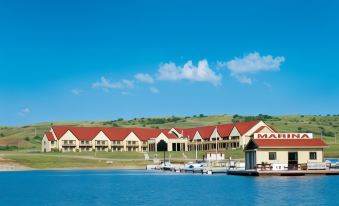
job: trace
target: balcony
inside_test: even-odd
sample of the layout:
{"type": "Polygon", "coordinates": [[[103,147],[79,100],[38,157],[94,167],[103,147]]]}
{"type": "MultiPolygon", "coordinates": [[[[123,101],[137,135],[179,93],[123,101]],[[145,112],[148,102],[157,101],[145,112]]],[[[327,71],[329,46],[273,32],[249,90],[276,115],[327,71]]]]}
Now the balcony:
{"type": "Polygon", "coordinates": [[[134,147],[138,147],[140,145],[137,143],[127,143],[126,146],[134,147]]]}
{"type": "Polygon", "coordinates": [[[114,142],[116,143],[112,142],[112,146],[123,146],[123,144],[119,142],[119,143],[114,142]]]}
{"type": "Polygon", "coordinates": [[[88,143],[85,142],[81,143],[80,141],[79,146],[92,146],[92,143],[88,142],[88,143]]]}
{"type": "Polygon", "coordinates": [[[107,142],[103,143],[99,142],[101,143],[95,143],[95,146],[108,146],[108,143],[107,142]]]}
{"type": "Polygon", "coordinates": [[[62,145],[65,146],[76,146],[76,143],[74,142],[69,143],[71,142],[69,142],[65,143],[67,142],[63,142],[62,145]]]}

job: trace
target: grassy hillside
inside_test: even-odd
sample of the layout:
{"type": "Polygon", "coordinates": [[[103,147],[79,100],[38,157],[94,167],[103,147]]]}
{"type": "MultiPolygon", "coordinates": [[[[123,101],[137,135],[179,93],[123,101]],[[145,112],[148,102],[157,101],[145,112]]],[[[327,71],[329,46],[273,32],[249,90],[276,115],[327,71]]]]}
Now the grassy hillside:
{"type": "MultiPolygon", "coordinates": [[[[90,152],[72,153],[39,153],[41,145],[40,144],[43,133],[49,130],[52,125],[87,126],[110,127],[141,127],[156,128],[189,127],[211,125],[242,121],[248,121],[257,119],[262,120],[272,125],[280,132],[312,132],[316,138],[322,138],[330,145],[325,151],[325,157],[334,157],[339,158],[339,137],[336,145],[333,137],[339,132],[339,115],[329,115],[325,116],[305,115],[271,116],[266,115],[250,116],[228,115],[213,115],[209,116],[201,115],[196,115],[191,117],[173,117],[143,118],[127,120],[120,119],[109,121],[85,121],[63,122],[50,122],[28,125],[20,127],[12,127],[0,126],[0,159],[4,158],[22,165],[32,168],[42,169],[61,168],[112,168],[139,167],[143,168],[148,162],[143,160],[143,154],[135,152],[123,153],[90,152]],[[106,163],[108,159],[110,163],[106,163]]],[[[173,162],[180,162],[187,161],[184,157],[192,160],[195,159],[195,151],[185,152],[185,156],[182,152],[170,152],[166,155],[171,158],[173,162]]],[[[244,159],[244,154],[241,149],[225,151],[226,158],[232,157],[232,159],[244,159]]],[[[157,157],[162,158],[162,153],[149,152],[150,158],[157,157]]],[[[200,151],[197,158],[202,159],[205,152],[200,151]]]]}
{"type": "Polygon", "coordinates": [[[40,149],[40,143],[43,133],[49,130],[50,126],[55,125],[84,126],[117,127],[139,127],[160,128],[183,127],[189,127],[211,125],[234,122],[241,121],[247,121],[257,119],[263,120],[277,128],[278,131],[283,132],[312,132],[318,138],[323,137],[324,140],[330,144],[334,143],[334,135],[339,132],[339,115],[329,115],[325,116],[305,115],[271,116],[266,115],[250,116],[228,115],[216,115],[206,116],[201,114],[190,117],[170,117],[148,118],[144,118],[125,120],[121,119],[109,121],[85,121],[63,122],[50,122],[34,124],[18,127],[12,127],[0,126],[0,150],[17,149],[40,149]]]}

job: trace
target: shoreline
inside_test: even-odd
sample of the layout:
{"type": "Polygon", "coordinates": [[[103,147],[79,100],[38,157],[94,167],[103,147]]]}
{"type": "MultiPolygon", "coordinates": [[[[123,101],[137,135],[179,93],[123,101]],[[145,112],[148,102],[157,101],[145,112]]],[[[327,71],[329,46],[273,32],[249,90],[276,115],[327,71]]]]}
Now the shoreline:
{"type": "Polygon", "coordinates": [[[0,173],[3,172],[11,172],[30,171],[82,171],[80,170],[92,171],[96,170],[101,171],[110,171],[125,170],[134,171],[141,170],[145,170],[146,172],[146,168],[142,166],[130,166],[126,167],[118,167],[106,168],[98,167],[92,168],[94,167],[87,168],[89,167],[79,168],[38,168],[32,168],[26,167],[18,168],[4,169],[0,167],[0,173]]]}

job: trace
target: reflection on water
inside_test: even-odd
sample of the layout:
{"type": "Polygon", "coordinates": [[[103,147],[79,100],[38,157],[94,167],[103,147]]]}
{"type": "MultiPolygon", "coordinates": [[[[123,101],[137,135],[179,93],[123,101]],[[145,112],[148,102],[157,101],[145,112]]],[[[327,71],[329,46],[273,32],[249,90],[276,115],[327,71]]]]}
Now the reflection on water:
{"type": "Polygon", "coordinates": [[[152,205],[258,205],[332,205],[339,202],[337,192],[339,188],[339,177],[331,176],[287,177],[248,177],[217,175],[199,175],[140,171],[121,171],[42,171],[20,172],[6,172],[0,173],[0,195],[1,205],[152,205]]]}
{"type": "Polygon", "coordinates": [[[271,205],[273,202],[280,205],[316,205],[328,203],[332,202],[331,200],[333,192],[333,186],[339,188],[339,185],[333,185],[333,181],[338,183],[338,177],[312,176],[306,176],[302,177],[260,177],[254,178],[253,190],[254,196],[254,205],[271,205]]]}

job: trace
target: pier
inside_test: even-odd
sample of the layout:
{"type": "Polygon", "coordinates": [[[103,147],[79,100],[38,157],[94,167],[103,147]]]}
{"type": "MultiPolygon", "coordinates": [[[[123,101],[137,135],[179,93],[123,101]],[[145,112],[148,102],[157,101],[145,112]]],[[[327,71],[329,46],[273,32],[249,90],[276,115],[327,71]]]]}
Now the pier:
{"type": "Polygon", "coordinates": [[[250,170],[228,170],[227,173],[229,175],[249,176],[300,176],[319,175],[339,175],[339,169],[332,169],[328,170],[290,170],[276,171],[268,170],[270,171],[250,170]]]}

